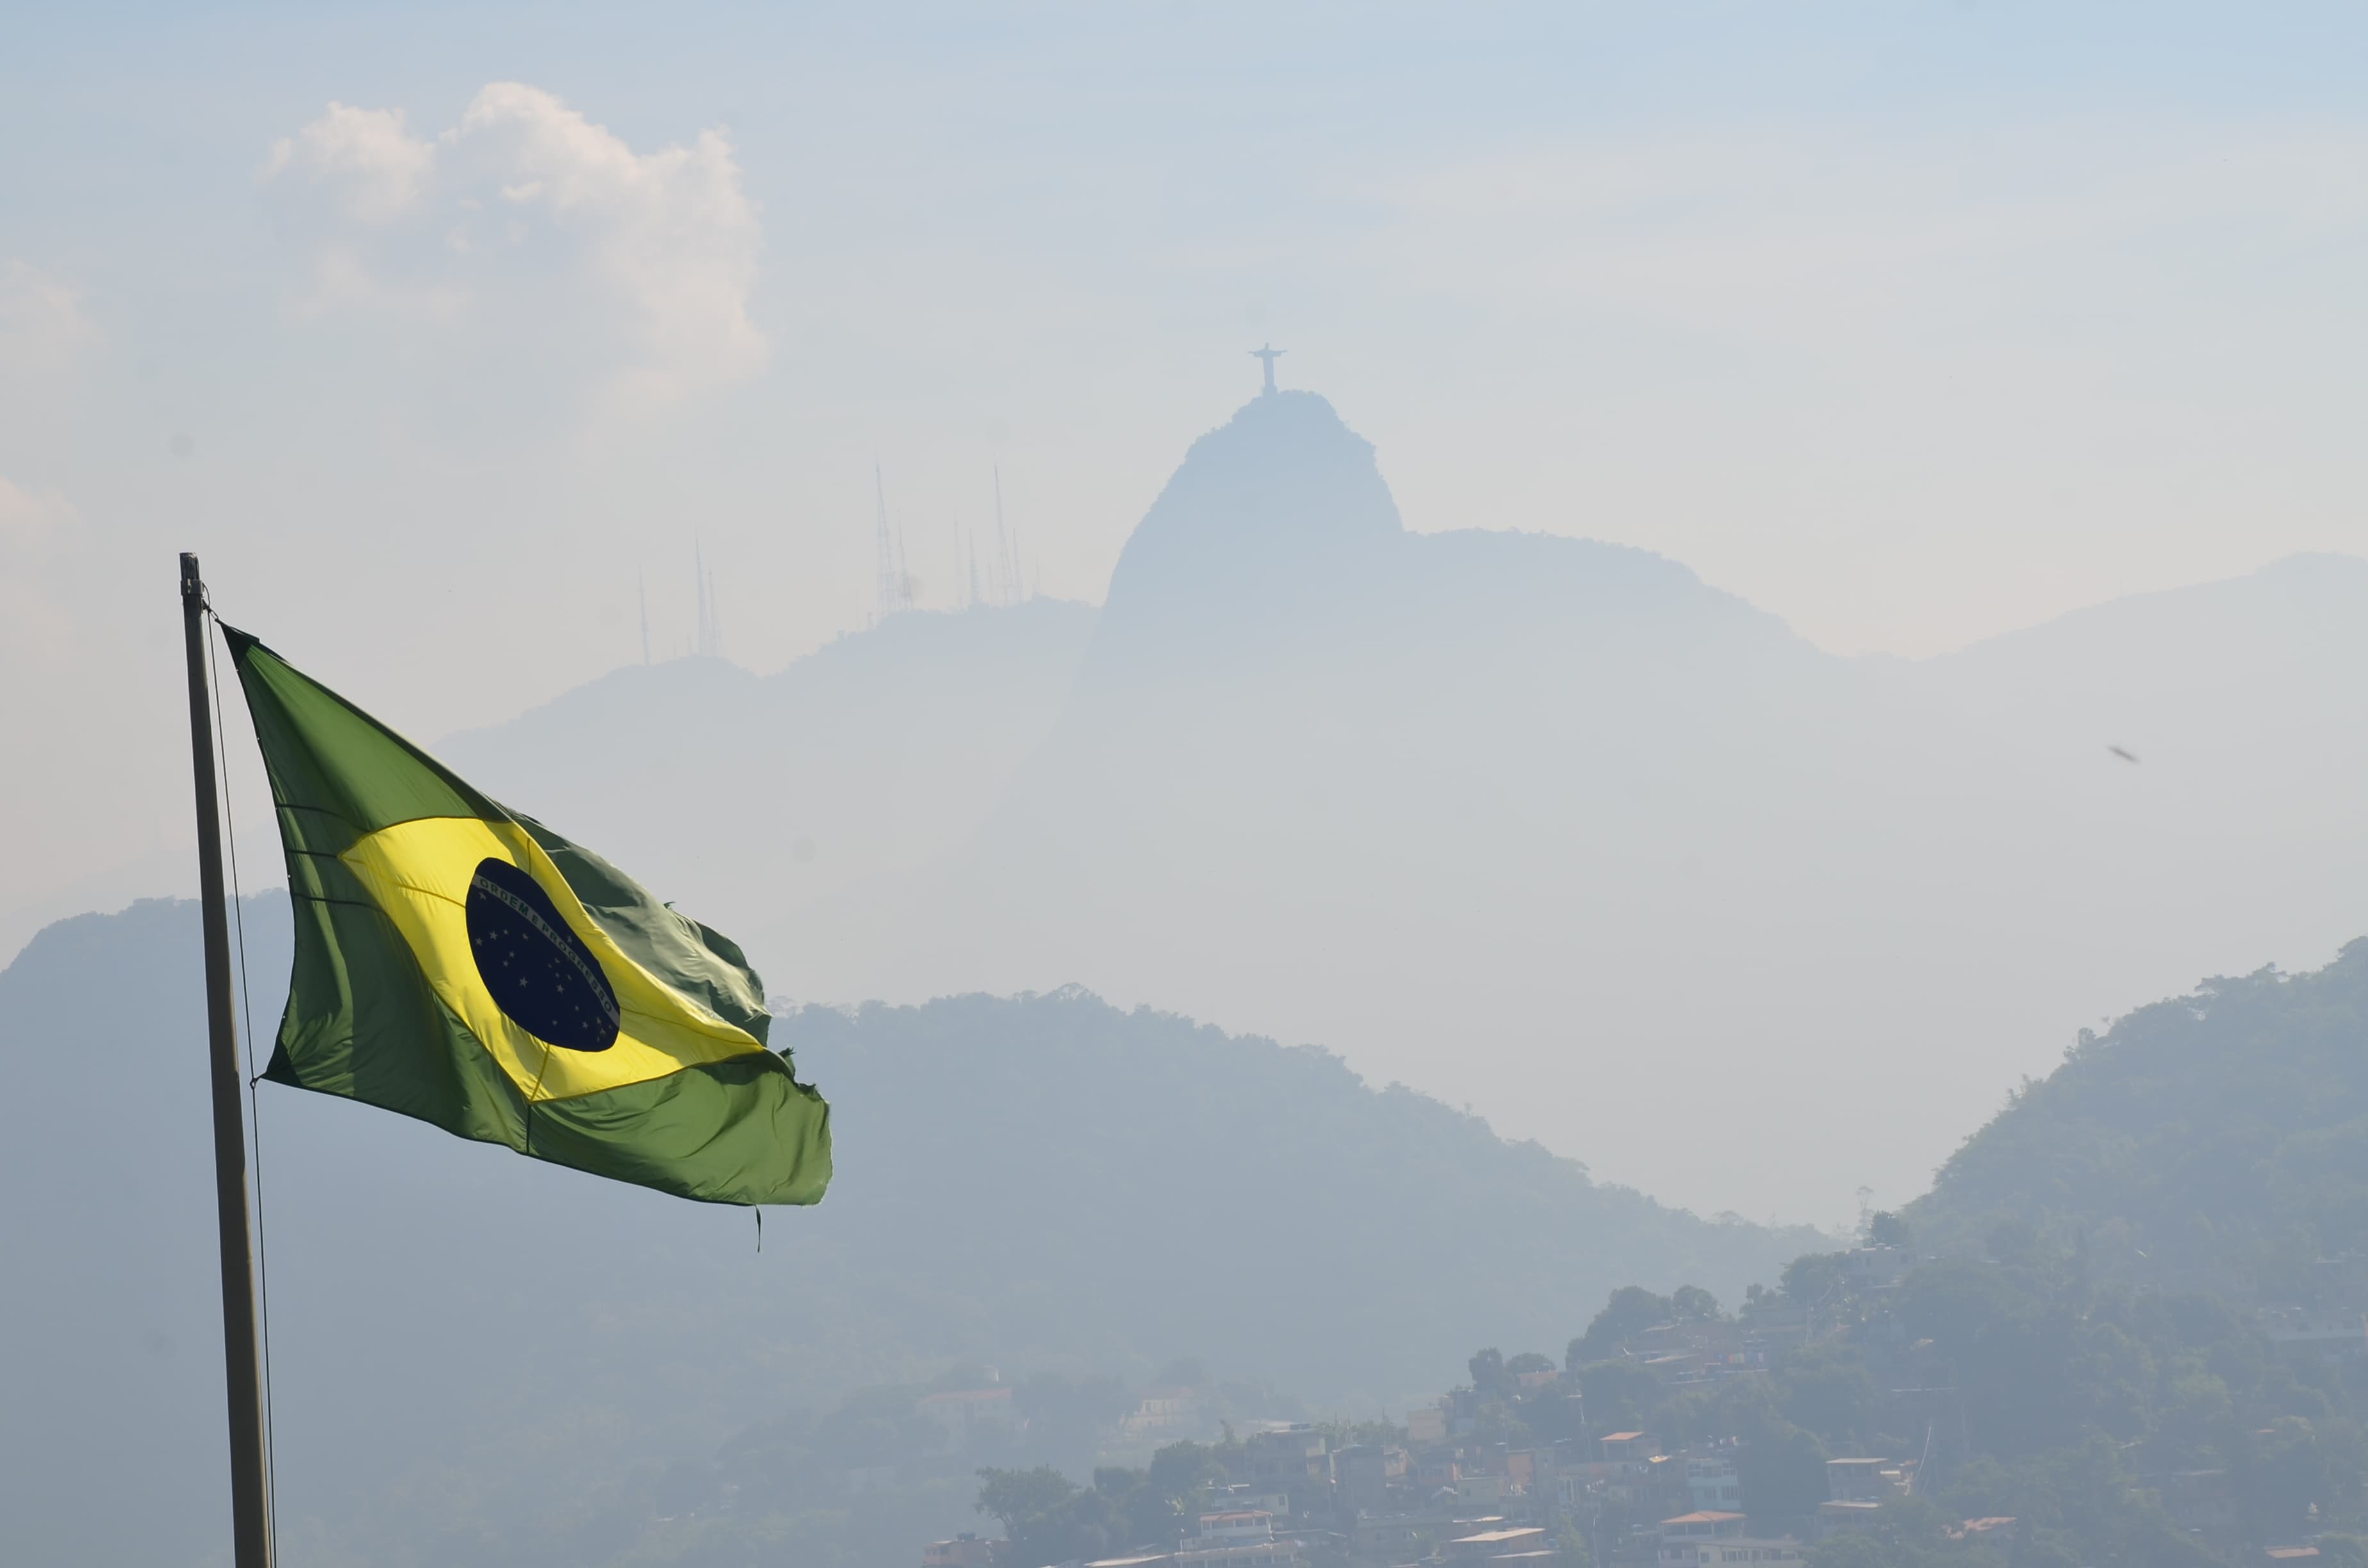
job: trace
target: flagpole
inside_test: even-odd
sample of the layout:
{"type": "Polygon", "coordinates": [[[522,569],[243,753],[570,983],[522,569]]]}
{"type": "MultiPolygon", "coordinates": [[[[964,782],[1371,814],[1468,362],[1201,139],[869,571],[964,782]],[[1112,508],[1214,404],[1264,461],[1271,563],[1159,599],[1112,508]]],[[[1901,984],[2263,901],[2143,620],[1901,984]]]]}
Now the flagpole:
{"type": "Polygon", "coordinates": [[[234,1568],[269,1568],[271,1561],[261,1384],[245,1153],[245,1133],[225,900],[214,744],[206,666],[206,597],[196,555],[185,552],[179,556],[194,770],[203,932],[232,1491],[234,1568]]]}

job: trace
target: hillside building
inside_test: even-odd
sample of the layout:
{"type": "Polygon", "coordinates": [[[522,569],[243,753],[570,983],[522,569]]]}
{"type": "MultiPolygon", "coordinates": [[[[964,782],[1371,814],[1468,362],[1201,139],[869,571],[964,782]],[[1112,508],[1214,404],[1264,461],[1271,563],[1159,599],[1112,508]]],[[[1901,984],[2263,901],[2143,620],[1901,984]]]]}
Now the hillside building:
{"type": "Polygon", "coordinates": [[[1171,1558],[1177,1568],[1296,1568],[1303,1559],[1299,1541],[1274,1536],[1272,1514],[1255,1509],[1205,1514],[1198,1517],[1196,1533],[1171,1558]]]}
{"type": "Polygon", "coordinates": [[[991,1568],[998,1541],[982,1539],[973,1532],[963,1532],[951,1539],[927,1543],[923,1551],[922,1568],[991,1568]]]}
{"type": "Polygon", "coordinates": [[[1514,1527],[1481,1531],[1445,1541],[1440,1549],[1447,1562],[1458,1564],[1504,1564],[1525,1563],[1540,1556],[1552,1556],[1550,1539],[1543,1528],[1532,1527],[1514,1527]]]}
{"type": "Polygon", "coordinates": [[[1662,1521],[1657,1560],[1660,1568],[1705,1568],[1709,1565],[1802,1562],[1806,1550],[1801,1541],[1788,1538],[1766,1538],[1746,1535],[1748,1520],[1740,1513],[1718,1510],[1701,1510],[1662,1521]]]}

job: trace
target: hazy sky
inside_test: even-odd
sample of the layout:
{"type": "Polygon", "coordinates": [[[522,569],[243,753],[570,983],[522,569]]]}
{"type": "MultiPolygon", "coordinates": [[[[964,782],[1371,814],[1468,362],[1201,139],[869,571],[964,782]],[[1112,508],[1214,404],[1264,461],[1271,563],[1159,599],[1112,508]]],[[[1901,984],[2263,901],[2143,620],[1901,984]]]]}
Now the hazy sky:
{"type": "Polygon", "coordinates": [[[1255,389],[1259,340],[1374,442],[1410,527],[1546,528],[1664,551],[1836,650],[1926,653],[2125,592],[2235,574],[2305,548],[2368,553],[2358,414],[2368,313],[2368,14],[2352,7],[1754,5],[1402,8],[1182,5],[1160,6],[835,7],[16,7],[0,62],[0,715],[7,730],[6,911],[175,885],[188,824],[172,551],[200,549],[224,613],[425,737],[496,720],[640,653],[638,583],[661,656],[689,642],[694,546],[715,571],[729,655],[768,670],[863,621],[871,598],[871,464],[880,462],[927,604],[948,602],[958,528],[990,526],[992,469],[1045,592],[1099,599],[1120,545],[1190,441],[1255,389]]]}

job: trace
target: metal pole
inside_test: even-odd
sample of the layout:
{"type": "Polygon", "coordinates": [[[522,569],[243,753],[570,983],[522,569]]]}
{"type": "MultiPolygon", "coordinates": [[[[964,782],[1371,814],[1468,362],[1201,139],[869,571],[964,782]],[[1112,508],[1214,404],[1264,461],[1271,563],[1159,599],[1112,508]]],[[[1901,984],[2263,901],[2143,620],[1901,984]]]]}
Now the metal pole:
{"type": "Polygon", "coordinates": [[[209,1036],[235,1568],[268,1568],[271,1563],[263,1412],[245,1153],[242,1082],[233,1006],[212,728],[206,668],[205,595],[197,556],[179,555],[196,799],[209,1036]]]}

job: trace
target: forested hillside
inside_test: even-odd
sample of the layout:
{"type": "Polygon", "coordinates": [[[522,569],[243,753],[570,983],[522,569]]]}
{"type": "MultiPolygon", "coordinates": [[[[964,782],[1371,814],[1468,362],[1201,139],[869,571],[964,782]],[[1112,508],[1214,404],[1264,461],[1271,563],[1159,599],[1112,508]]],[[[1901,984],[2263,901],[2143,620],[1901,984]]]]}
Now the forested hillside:
{"type": "MultiPolygon", "coordinates": [[[[684,1203],[456,1140],[403,1118],[268,1084],[259,1088],[282,1521],[313,1560],[347,1564],[576,1562],[598,1497],[635,1497],[643,1466],[716,1455],[736,1436],[814,1454],[801,1475],[862,1464],[865,1386],[912,1385],[984,1364],[1021,1387],[1046,1374],[1138,1390],[1179,1358],[1200,1358],[1213,1381],[1269,1385],[1294,1411],[1395,1412],[1445,1382],[1475,1339],[1562,1336],[1614,1282],[1698,1283],[1731,1295],[1817,1239],[1673,1211],[1411,1091],[1371,1088],[1330,1056],[1066,994],[789,1014],[772,1034],[836,1105],[838,1178],[819,1209],[773,1211],[761,1251],[746,1212],[684,1203]]],[[[220,1527],[222,1439],[197,908],[161,901],[50,927],[0,977],[17,1119],[6,1165],[21,1201],[0,1216],[0,1333],[40,1354],[0,1358],[0,1396],[17,1415],[0,1482],[0,1559],[183,1562],[220,1527]],[[110,1507],[123,1472],[141,1476],[142,1508],[110,1507]]],[[[275,894],[245,910],[256,1023],[269,1029],[289,963],[287,905],[275,894]]],[[[903,1545],[965,1522],[969,1495],[955,1486],[940,1517],[903,1520],[903,1545]]],[[[821,1524],[779,1526],[821,1562],[821,1524]]]]}
{"type": "Polygon", "coordinates": [[[2013,1250],[2023,1234],[2066,1248],[2085,1232],[2092,1267],[2130,1279],[2208,1287],[2241,1298],[2308,1304],[2316,1290],[2313,1260],[2368,1249],[2368,939],[2361,939],[2320,971],[2287,976],[2273,970],[2203,982],[2193,994],[2136,1009],[2100,1035],[2086,1030],[2046,1079],[2024,1083],[1999,1115],[1965,1142],[1908,1215],[1927,1248],[2013,1250]]]}
{"type": "MultiPolygon", "coordinates": [[[[1617,1426],[1646,1428],[1665,1452],[1733,1463],[1754,1531],[1815,1540],[1833,1457],[1873,1457],[1913,1478],[1905,1493],[1886,1490],[1879,1511],[1811,1551],[1812,1568],[2198,1568],[2258,1561],[2260,1547],[2317,1537],[2329,1562],[2359,1562],[2363,1513],[2360,1362],[2278,1343],[2243,1310],[2203,1291],[2147,1290],[2095,1281],[2080,1251],[2026,1244],[2010,1259],[1926,1260],[1895,1287],[1862,1290],[1833,1256],[1805,1256],[1788,1268],[1779,1292],[1753,1292],[1733,1322],[1708,1297],[1620,1291],[1569,1350],[1562,1383],[1531,1389],[1481,1385],[1456,1402],[1473,1412],[1475,1441],[1522,1444],[1556,1437],[1564,1390],[1580,1390],[1593,1435],[1617,1426]],[[1637,1349],[1734,1343],[1739,1335],[1769,1348],[1768,1368],[1688,1379],[1657,1374],[1637,1349]],[[1986,1537],[1969,1520],[2009,1527],[1986,1537]]],[[[1599,1562],[1651,1536],[1663,1509],[1611,1504],[1584,1517],[1599,1562]]],[[[1894,1243],[1915,1243],[1896,1215],[1884,1217],[1894,1243]]]]}

